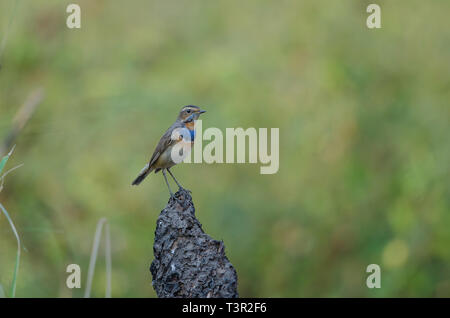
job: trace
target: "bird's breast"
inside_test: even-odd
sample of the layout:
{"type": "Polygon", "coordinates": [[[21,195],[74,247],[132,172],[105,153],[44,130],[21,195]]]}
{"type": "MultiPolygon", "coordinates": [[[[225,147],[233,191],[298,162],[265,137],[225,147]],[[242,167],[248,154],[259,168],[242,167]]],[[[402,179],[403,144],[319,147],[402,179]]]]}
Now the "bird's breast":
{"type": "Polygon", "coordinates": [[[191,136],[190,140],[193,142],[195,138],[195,130],[193,129],[194,130],[189,130],[190,134],[190,138],[191,136]]]}
{"type": "Polygon", "coordinates": [[[188,129],[188,130],[190,134],[190,138],[191,142],[193,142],[195,138],[195,124],[193,121],[185,124],[185,128],[188,129]]]}

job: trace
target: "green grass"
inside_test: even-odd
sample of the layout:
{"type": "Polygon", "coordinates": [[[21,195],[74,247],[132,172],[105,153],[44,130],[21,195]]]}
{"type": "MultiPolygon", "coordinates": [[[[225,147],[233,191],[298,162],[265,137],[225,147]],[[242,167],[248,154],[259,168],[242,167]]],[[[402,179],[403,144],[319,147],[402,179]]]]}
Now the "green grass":
{"type": "MultiPolygon", "coordinates": [[[[20,238],[11,217],[7,211],[0,202],[0,208],[7,219],[12,230],[15,236],[17,243],[17,247],[16,258],[13,277],[11,287],[10,296],[15,298],[18,272],[20,263],[21,243],[20,238]]],[[[2,172],[7,162],[11,156],[15,148],[15,145],[6,156],[4,156],[0,162],[0,173],[2,172]]],[[[2,190],[5,176],[12,171],[21,166],[17,166],[5,172],[0,178],[0,193],[2,190]]],[[[0,296],[2,293],[4,294],[3,288],[0,288],[0,296]]]]}
{"type": "MultiPolygon", "coordinates": [[[[129,184],[149,158],[162,133],[171,125],[182,105],[195,104],[206,109],[202,128],[280,127],[280,171],[274,175],[259,175],[259,164],[181,164],[172,170],[179,181],[193,192],[197,216],[209,235],[225,242],[227,256],[237,270],[241,297],[353,297],[393,296],[406,297],[450,297],[450,177],[450,109],[447,104],[450,99],[450,30],[447,23],[450,1],[382,1],[382,30],[370,30],[365,27],[367,0],[315,1],[220,0],[207,2],[196,0],[165,1],[134,0],[124,8],[111,1],[78,0],[82,13],[82,28],[76,30],[65,27],[69,0],[23,1],[19,3],[2,57],[0,75],[0,136],[7,137],[23,98],[37,87],[45,89],[45,98],[15,141],[18,146],[6,166],[26,163],[5,185],[0,198],[18,227],[22,245],[29,247],[30,253],[22,253],[18,293],[22,297],[58,297],[83,296],[93,240],[91,231],[102,217],[107,217],[112,233],[114,259],[112,297],[155,297],[148,268],[153,257],[152,248],[156,219],[169,198],[162,175],[151,175],[137,188],[129,184]],[[78,263],[84,272],[82,290],[67,290],[63,268],[72,263],[78,263]],[[382,267],[382,288],[376,292],[365,287],[365,267],[375,262],[382,267]],[[44,227],[46,232],[29,230],[44,227]]],[[[17,243],[2,215],[0,222],[0,277],[12,270],[17,243]]],[[[102,254],[98,260],[90,296],[103,296],[106,275],[102,254]]],[[[4,35],[12,13],[13,0],[0,1],[0,36],[4,35]]],[[[9,297],[9,283],[2,281],[9,297]]]]}
{"type": "Polygon", "coordinates": [[[106,218],[102,218],[98,221],[97,225],[92,248],[85,291],[84,297],[88,299],[91,295],[92,284],[94,276],[96,262],[98,254],[103,228],[105,229],[105,253],[106,273],[106,277],[105,298],[111,298],[111,269],[112,265],[111,258],[111,250],[110,233],[109,226],[108,222],[106,218]]]}
{"type": "MultiPolygon", "coordinates": [[[[2,175],[0,177],[0,192],[3,190],[4,182],[6,176],[13,171],[18,168],[22,166],[24,164],[20,164],[8,170],[2,175]]],[[[6,164],[13,152],[15,148],[15,146],[13,146],[13,147],[8,154],[4,156],[0,162],[0,174],[1,174],[6,164]]]]}
{"type": "Polygon", "coordinates": [[[6,30],[3,34],[3,37],[0,43],[0,65],[2,61],[3,52],[4,52],[8,37],[13,23],[14,19],[16,16],[17,9],[19,0],[13,0],[13,3],[11,11],[9,16],[9,20],[7,25],[6,30]]]}
{"type": "MultiPolygon", "coordinates": [[[[0,162],[0,174],[1,174],[6,164],[13,152],[15,148],[15,146],[13,146],[13,147],[8,154],[4,156],[0,162]]],[[[0,177],[3,179],[4,177],[5,176],[0,177]]]]}
{"type": "Polygon", "coordinates": [[[0,208],[6,217],[15,236],[17,243],[17,249],[16,258],[13,277],[11,285],[11,290],[10,295],[11,297],[15,297],[16,292],[16,288],[18,273],[20,261],[21,245],[21,243],[20,238],[12,220],[7,211],[1,203],[0,204],[0,208]]]}

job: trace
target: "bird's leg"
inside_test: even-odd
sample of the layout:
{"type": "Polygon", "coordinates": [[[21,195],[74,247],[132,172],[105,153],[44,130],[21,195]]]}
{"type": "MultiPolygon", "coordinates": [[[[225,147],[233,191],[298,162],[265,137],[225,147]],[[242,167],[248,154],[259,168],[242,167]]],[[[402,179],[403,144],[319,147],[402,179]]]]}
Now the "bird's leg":
{"type": "Polygon", "coordinates": [[[183,202],[179,198],[175,197],[175,196],[171,189],[168,181],[167,178],[165,171],[167,169],[162,169],[162,172],[166,183],[168,187],[170,193],[170,197],[175,199],[177,201],[182,204],[183,202]]]}
{"type": "Polygon", "coordinates": [[[176,183],[179,187],[179,188],[183,188],[180,184],[176,179],[172,173],[169,168],[167,170],[176,183]]]}
{"type": "Polygon", "coordinates": [[[182,187],[181,185],[176,179],[168,167],[167,170],[176,183],[180,189],[183,189],[189,192],[191,192],[191,191],[182,187]]]}
{"type": "Polygon", "coordinates": [[[173,197],[174,195],[172,191],[168,182],[167,177],[165,171],[165,169],[162,169],[162,172],[166,183],[168,187],[169,193],[170,191],[170,196],[173,197]]]}

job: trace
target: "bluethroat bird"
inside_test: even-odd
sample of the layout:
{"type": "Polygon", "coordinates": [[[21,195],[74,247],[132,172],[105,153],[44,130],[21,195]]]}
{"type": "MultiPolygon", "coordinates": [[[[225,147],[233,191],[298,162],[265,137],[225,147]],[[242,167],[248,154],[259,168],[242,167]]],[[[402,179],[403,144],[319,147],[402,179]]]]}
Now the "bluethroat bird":
{"type": "Polygon", "coordinates": [[[190,139],[192,143],[195,136],[195,129],[194,124],[201,114],[207,112],[194,105],[189,105],[182,108],[176,120],[168,129],[161,138],[152,155],[149,162],[141,171],[137,177],[132,183],[132,185],[139,185],[146,177],[150,172],[155,171],[155,173],[162,171],[164,178],[172,198],[174,195],[169,185],[166,174],[166,170],[167,170],[180,189],[184,189],[176,179],[170,170],[176,163],[172,157],[172,149],[178,142],[182,142],[183,138],[177,138],[173,139],[173,132],[177,129],[182,129],[184,128],[188,130],[190,134],[190,139]]]}

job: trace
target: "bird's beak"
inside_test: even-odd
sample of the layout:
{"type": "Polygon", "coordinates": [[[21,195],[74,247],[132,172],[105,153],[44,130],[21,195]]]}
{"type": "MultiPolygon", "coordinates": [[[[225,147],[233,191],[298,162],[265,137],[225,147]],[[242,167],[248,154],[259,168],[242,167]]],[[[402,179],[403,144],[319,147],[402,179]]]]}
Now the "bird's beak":
{"type": "Polygon", "coordinates": [[[206,111],[205,110],[201,110],[200,109],[199,114],[205,113],[206,111]]]}

